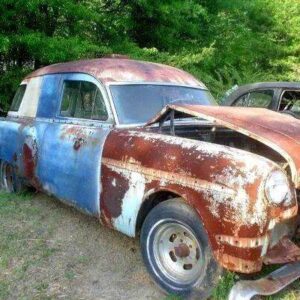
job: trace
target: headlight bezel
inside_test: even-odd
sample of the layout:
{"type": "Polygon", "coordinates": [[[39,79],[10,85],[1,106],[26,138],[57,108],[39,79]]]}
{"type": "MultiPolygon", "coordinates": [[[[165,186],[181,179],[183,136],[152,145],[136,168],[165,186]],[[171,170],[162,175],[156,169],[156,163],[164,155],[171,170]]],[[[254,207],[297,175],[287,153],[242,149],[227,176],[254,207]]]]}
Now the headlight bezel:
{"type": "Polygon", "coordinates": [[[289,180],[288,179],[287,174],[283,171],[279,169],[276,169],[271,171],[266,180],[264,186],[264,190],[266,197],[270,203],[279,206],[283,204],[288,205],[291,203],[292,199],[292,192],[289,180]]]}

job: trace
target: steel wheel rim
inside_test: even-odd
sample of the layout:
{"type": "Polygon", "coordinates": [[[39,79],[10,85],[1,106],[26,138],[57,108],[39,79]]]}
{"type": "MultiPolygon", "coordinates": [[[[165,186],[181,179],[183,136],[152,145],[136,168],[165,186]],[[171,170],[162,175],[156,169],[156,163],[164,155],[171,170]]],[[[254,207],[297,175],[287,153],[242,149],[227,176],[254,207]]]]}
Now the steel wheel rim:
{"type": "Polygon", "coordinates": [[[12,168],[9,164],[5,163],[2,163],[2,167],[1,165],[2,171],[1,169],[2,180],[3,186],[6,191],[12,192],[13,190],[13,175],[12,168]]]}
{"type": "Polygon", "coordinates": [[[153,246],[153,252],[156,263],[159,269],[167,279],[181,285],[188,285],[195,284],[200,279],[203,272],[204,260],[202,249],[199,242],[196,237],[191,228],[184,224],[175,221],[165,222],[166,221],[161,221],[154,226],[159,228],[154,232],[153,246]]]}

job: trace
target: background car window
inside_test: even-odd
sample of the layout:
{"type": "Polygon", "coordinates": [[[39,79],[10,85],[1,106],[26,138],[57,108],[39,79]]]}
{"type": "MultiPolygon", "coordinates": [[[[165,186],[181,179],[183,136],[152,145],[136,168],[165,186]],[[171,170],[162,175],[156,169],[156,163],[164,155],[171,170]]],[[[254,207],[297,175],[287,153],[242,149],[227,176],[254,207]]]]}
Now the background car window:
{"type": "Polygon", "coordinates": [[[289,111],[300,117],[300,91],[285,91],[282,95],[281,101],[279,107],[279,111],[289,111]]]}
{"type": "Polygon", "coordinates": [[[245,94],[238,99],[234,104],[234,106],[257,107],[261,107],[265,108],[269,107],[271,103],[273,98],[274,92],[273,90],[264,90],[262,91],[255,91],[245,94]]]}
{"type": "Polygon", "coordinates": [[[100,91],[96,85],[90,82],[80,81],[65,81],[64,85],[62,102],[61,107],[60,115],[65,117],[69,117],[89,119],[100,120],[104,121],[108,119],[108,115],[102,95],[100,91]]]}
{"type": "Polygon", "coordinates": [[[23,84],[19,86],[13,99],[12,104],[10,108],[10,111],[18,111],[24,95],[26,90],[26,84],[23,84]]]}

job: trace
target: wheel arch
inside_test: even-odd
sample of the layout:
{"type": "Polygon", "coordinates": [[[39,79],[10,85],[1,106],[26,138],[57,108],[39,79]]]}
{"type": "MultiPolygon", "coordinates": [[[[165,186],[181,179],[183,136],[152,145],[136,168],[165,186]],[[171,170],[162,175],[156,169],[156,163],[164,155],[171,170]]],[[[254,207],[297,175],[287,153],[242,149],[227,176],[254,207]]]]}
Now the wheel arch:
{"type": "Polygon", "coordinates": [[[135,233],[136,237],[140,233],[143,223],[150,212],[154,207],[163,202],[167,200],[173,199],[180,198],[188,205],[195,210],[198,216],[204,227],[209,238],[210,239],[205,223],[202,217],[199,212],[194,206],[188,199],[187,196],[175,190],[167,188],[157,188],[159,189],[154,189],[147,192],[144,196],[143,200],[136,217],[135,233]]]}
{"type": "Polygon", "coordinates": [[[146,217],[153,208],[160,203],[164,201],[168,200],[172,198],[182,198],[182,196],[174,191],[166,189],[154,189],[156,190],[151,190],[145,194],[137,215],[136,220],[135,232],[137,236],[139,234],[142,227],[144,221],[146,217]]]}

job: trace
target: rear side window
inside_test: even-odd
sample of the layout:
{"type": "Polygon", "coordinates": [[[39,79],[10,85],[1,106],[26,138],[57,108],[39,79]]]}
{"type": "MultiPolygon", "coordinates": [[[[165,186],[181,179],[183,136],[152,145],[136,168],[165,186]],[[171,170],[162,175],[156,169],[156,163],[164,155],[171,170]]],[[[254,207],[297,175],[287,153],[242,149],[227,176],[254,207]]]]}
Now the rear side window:
{"type": "Polygon", "coordinates": [[[245,94],[238,99],[234,104],[234,106],[254,107],[268,108],[271,104],[273,98],[274,92],[273,90],[264,90],[260,91],[255,91],[245,94]]]}
{"type": "Polygon", "coordinates": [[[104,101],[101,92],[98,87],[94,84],[90,82],[82,81],[65,81],[64,84],[62,102],[60,111],[60,115],[64,117],[68,117],[88,119],[98,120],[105,121],[108,119],[108,115],[104,101]]]}
{"type": "Polygon", "coordinates": [[[299,118],[300,118],[300,91],[286,91],[282,94],[281,101],[279,107],[279,111],[289,111],[295,116],[299,118]]]}
{"type": "Polygon", "coordinates": [[[27,85],[25,84],[23,84],[19,86],[13,99],[10,109],[10,111],[18,111],[20,107],[21,103],[25,93],[27,85]]]}

